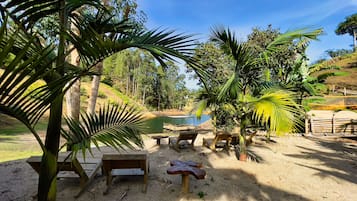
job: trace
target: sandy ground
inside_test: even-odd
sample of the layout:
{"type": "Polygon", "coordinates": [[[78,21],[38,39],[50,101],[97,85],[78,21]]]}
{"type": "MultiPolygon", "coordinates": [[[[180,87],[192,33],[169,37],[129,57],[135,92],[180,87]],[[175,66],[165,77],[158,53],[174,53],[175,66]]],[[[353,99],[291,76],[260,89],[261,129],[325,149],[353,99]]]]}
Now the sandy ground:
{"type": "MultiPolygon", "coordinates": [[[[208,137],[213,134],[200,134],[196,142],[196,151],[188,149],[179,153],[168,147],[166,138],[159,147],[155,144],[155,140],[145,139],[145,149],[149,151],[150,170],[147,193],[142,193],[142,176],[121,176],[115,178],[109,194],[104,196],[103,192],[106,186],[104,177],[99,174],[79,199],[72,198],[79,191],[78,180],[58,180],[58,200],[78,200],[88,201],[92,200],[125,201],[166,201],[201,200],[211,201],[215,200],[224,201],[245,200],[249,201],[260,200],[289,201],[293,200],[336,201],[352,201],[357,200],[357,145],[350,141],[325,140],[296,136],[273,138],[276,143],[267,143],[258,137],[250,148],[250,152],[261,158],[261,163],[251,161],[245,162],[237,161],[234,149],[227,153],[226,151],[214,152],[202,146],[202,137],[208,137]],[[169,175],[165,172],[169,166],[169,161],[174,159],[185,160],[191,160],[203,163],[203,167],[207,174],[205,180],[197,180],[190,175],[190,193],[184,195],[180,192],[181,188],[181,177],[177,175],[169,175]]],[[[12,200],[23,201],[32,200],[37,190],[38,176],[24,160],[0,163],[0,201],[12,200]]]]}

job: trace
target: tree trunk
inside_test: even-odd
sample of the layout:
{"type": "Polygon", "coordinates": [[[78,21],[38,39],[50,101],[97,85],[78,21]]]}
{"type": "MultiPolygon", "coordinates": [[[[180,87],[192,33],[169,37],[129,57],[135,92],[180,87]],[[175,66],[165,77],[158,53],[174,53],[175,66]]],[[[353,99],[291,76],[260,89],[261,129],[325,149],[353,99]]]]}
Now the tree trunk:
{"type": "Polygon", "coordinates": [[[143,91],[142,104],[143,105],[145,105],[146,93],[146,87],[144,87],[143,91]]]}
{"type": "Polygon", "coordinates": [[[246,138],[246,132],[247,122],[246,115],[243,115],[241,118],[240,126],[239,143],[240,148],[239,152],[240,156],[239,159],[243,161],[246,161],[247,157],[247,153],[246,138]]]}
{"type": "MultiPolygon", "coordinates": [[[[57,98],[51,103],[50,110],[50,114],[46,134],[45,144],[45,148],[42,159],[41,164],[39,175],[38,194],[38,201],[56,201],[57,183],[57,160],[59,148],[60,140],[61,123],[62,115],[63,99],[63,95],[58,94],[57,98]]],[[[58,52],[58,57],[56,63],[58,73],[62,76],[64,75],[65,49],[65,45],[66,43],[64,34],[67,27],[67,16],[65,10],[61,9],[59,13],[60,35],[59,39],[58,52]]],[[[59,5],[63,8],[65,5],[65,1],[61,1],[59,5]]]]}
{"type": "Polygon", "coordinates": [[[43,154],[41,164],[39,176],[38,195],[38,201],[46,201],[50,200],[52,201],[56,200],[57,182],[57,160],[59,148],[62,112],[63,96],[58,96],[51,105],[50,110],[50,114],[45,143],[45,150],[43,154]]]}
{"type": "Polygon", "coordinates": [[[80,92],[81,82],[79,78],[71,87],[66,93],[66,102],[67,116],[72,118],[76,120],[79,120],[80,108],[80,92]]]}
{"type": "Polygon", "coordinates": [[[355,29],[353,29],[353,49],[356,53],[357,47],[357,31],[356,33],[357,30],[355,29]]]}
{"type": "MultiPolygon", "coordinates": [[[[80,89],[81,83],[79,78],[71,87],[67,92],[66,95],[66,102],[67,116],[79,121],[80,109],[80,89]]],[[[78,52],[75,48],[70,54],[68,58],[68,62],[76,66],[79,66],[80,61],[78,52]]],[[[74,32],[78,33],[78,32],[72,24],[71,28],[74,32]]]]}
{"type": "Polygon", "coordinates": [[[98,95],[99,88],[100,82],[100,78],[101,78],[100,74],[102,73],[103,67],[103,62],[99,62],[96,66],[96,69],[99,74],[100,75],[94,75],[93,77],[91,89],[91,93],[89,98],[88,100],[88,104],[87,113],[90,114],[95,114],[95,110],[96,102],[98,95]]]}

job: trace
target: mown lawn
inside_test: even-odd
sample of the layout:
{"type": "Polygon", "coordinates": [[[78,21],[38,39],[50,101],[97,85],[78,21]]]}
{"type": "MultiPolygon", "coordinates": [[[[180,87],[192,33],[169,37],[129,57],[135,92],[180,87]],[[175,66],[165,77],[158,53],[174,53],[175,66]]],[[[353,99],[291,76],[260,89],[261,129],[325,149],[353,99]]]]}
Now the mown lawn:
{"type": "MultiPolygon", "coordinates": [[[[7,118],[2,116],[1,124],[0,129],[0,162],[15,160],[26,158],[33,155],[41,155],[42,152],[40,147],[36,141],[34,137],[22,123],[7,118]]],[[[45,121],[40,121],[35,129],[38,131],[42,131],[46,129],[46,125],[45,121]]]]}

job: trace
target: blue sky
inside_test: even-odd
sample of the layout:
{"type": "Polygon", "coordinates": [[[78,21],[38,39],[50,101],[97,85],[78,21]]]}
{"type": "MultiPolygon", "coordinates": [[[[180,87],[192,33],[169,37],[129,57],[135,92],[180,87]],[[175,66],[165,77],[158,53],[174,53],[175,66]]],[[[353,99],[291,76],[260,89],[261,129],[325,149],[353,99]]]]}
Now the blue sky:
{"type": "Polygon", "coordinates": [[[278,28],[283,32],[294,29],[307,27],[318,28],[322,27],[324,30],[324,35],[320,36],[318,41],[312,42],[307,51],[308,56],[311,61],[326,57],[325,51],[329,49],[351,49],[352,37],[348,35],[337,36],[334,31],[340,22],[344,21],[346,16],[357,13],[357,0],[254,0],[153,0],[137,0],[140,10],[144,11],[147,15],[148,19],[146,26],[149,28],[165,28],[189,34],[196,34],[196,38],[205,41],[209,36],[211,28],[218,25],[222,25],[226,27],[230,27],[240,39],[244,40],[254,27],[266,28],[268,24],[272,24],[273,28],[278,28]]]}

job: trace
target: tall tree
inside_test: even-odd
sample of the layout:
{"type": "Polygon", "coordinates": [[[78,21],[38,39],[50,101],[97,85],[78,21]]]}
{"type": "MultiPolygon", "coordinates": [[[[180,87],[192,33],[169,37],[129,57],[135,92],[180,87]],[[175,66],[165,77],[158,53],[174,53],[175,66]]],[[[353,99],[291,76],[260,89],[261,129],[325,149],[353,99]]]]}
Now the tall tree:
{"type": "MultiPolygon", "coordinates": [[[[107,0],[103,0],[104,6],[111,12],[107,14],[115,16],[114,21],[118,21],[125,20],[130,21],[135,27],[135,29],[142,29],[143,25],[145,21],[145,14],[142,12],[137,13],[136,8],[137,8],[137,4],[135,0],[117,0],[111,1],[107,0]]],[[[101,78],[100,74],[102,74],[103,68],[103,62],[99,62],[96,66],[96,72],[99,74],[93,76],[91,91],[88,101],[88,105],[87,110],[88,113],[93,114],[95,111],[96,102],[98,94],[100,80],[101,78]]],[[[107,26],[113,26],[113,23],[108,23],[107,26]]]]}
{"type": "MultiPolygon", "coordinates": [[[[57,160],[60,143],[62,116],[62,108],[64,92],[69,88],[65,85],[71,86],[79,77],[92,74],[91,69],[104,58],[116,52],[133,47],[145,49],[153,55],[159,62],[164,63],[164,60],[176,57],[193,64],[190,58],[191,50],[190,46],[194,45],[191,37],[168,31],[148,31],[126,32],[111,34],[102,34],[93,29],[101,23],[89,23],[88,19],[73,13],[79,8],[86,5],[98,10],[105,9],[99,1],[54,0],[48,1],[5,1],[0,4],[1,20],[0,37],[1,41],[0,46],[1,56],[11,53],[17,56],[12,63],[4,68],[6,72],[1,75],[0,84],[1,91],[0,106],[0,112],[18,119],[26,125],[37,139],[42,149],[43,153],[39,177],[38,200],[56,200],[56,188],[57,160]],[[43,47],[41,36],[33,32],[33,25],[42,18],[51,15],[57,15],[59,27],[58,38],[55,46],[43,47]],[[34,128],[38,120],[48,108],[50,113],[44,143],[34,128]],[[81,66],[75,66],[66,62],[66,55],[70,54],[71,49],[66,52],[66,45],[68,41],[78,50],[81,66]],[[25,95],[24,90],[37,80],[43,80],[47,83],[42,87],[28,93],[35,96],[25,95]],[[68,19],[74,24],[81,34],[74,33],[67,25],[68,19]],[[5,16],[9,16],[12,21],[7,24],[5,16]]],[[[79,131],[75,129],[71,130],[71,135],[65,135],[71,145],[77,149],[89,149],[92,140],[96,143],[100,141],[118,148],[129,144],[128,140],[140,146],[141,139],[135,123],[132,119],[124,126],[128,129],[100,126],[107,129],[101,132],[105,137],[93,138],[96,133],[89,129],[79,131]],[[123,137],[123,132],[133,136],[129,138],[123,137]],[[73,135],[74,141],[67,137],[73,135]],[[83,132],[89,132],[87,136],[83,132]]],[[[101,125],[111,125],[112,119],[98,118],[101,125]]],[[[122,29],[133,30],[129,25],[124,25],[122,29]]],[[[133,111],[129,110],[130,116],[137,116],[133,111]]],[[[205,73],[196,66],[197,73],[205,73]]],[[[101,117],[108,117],[104,111],[101,117]]],[[[68,121],[79,124],[79,121],[68,121]]]]}
{"type": "Polygon", "coordinates": [[[346,17],[344,21],[340,23],[335,31],[336,34],[339,35],[348,34],[352,36],[353,37],[354,51],[356,51],[357,45],[357,14],[353,14],[353,15],[346,17]]]}

